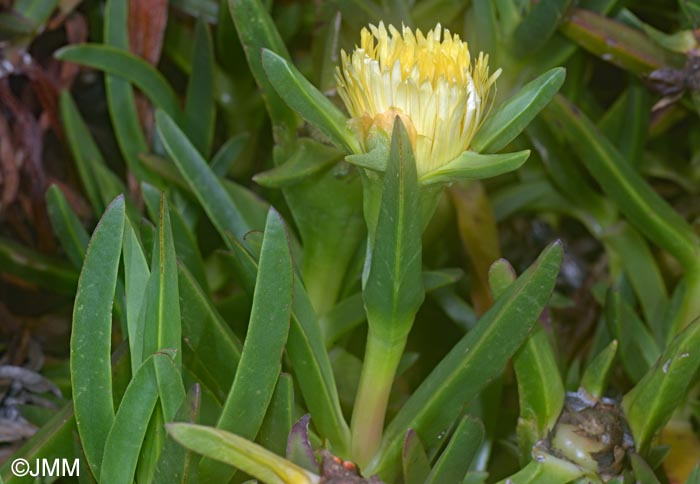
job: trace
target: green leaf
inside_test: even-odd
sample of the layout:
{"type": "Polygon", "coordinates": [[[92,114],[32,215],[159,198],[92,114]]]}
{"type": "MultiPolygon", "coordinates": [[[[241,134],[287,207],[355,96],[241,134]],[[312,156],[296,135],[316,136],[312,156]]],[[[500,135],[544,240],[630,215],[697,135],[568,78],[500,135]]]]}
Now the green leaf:
{"type": "Polygon", "coordinates": [[[84,254],[89,240],[89,236],[77,216],[70,207],[61,190],[57,185],[51,185],[46,192],[46,201],[48,214],[55,232],[66,254],[71,262],[78,268],[82,266],[84,254]]]}
{"type": "Polygon", "coordinates": [[[539,323],[534,331],[514,357],[513,361],[518,387],[520,414],[518,425],[518,439],[524,457],[529,460],[532,447],[541,439],[545,438],[553,428],[558,419],[564,404],[565,391],[554,353],[549,342],[547,334],[539,323]]]}
{"type": "Polygon", "coordinates": [[[601,132],[605,133],[608,138],[615,143],[620,152],[629,163],[638,166],[641,162],[643,148],[648,139],[648,133],[652,108],[652,97],[649,89],[640,82],[633,80],[628,88],[618,99],[601,120],[598,125],[601,132]]]}
{"type": "Polygon", "coordinates": [[[304,119],[321,130],[338,147],[350,153],[360,153],[360,147],[353,134],[347,126],[347,118],[338,108],[307,80],[303,76],[293,65],[288,63],[284,58],[270,50],[262,49],[262,63],[269,80],[283,100],[304,119]]]}
{"type": "Polygon", "coordinates": [[[443,166],[424,175],[419,180],[421,184],[428,185],[438,183],[448,183],[463,180],[473,180],[489,178],[514,171],[522,166],[529,157],[530,151],[526,150],[513,153],[497,154],[482,154],[471,151],[466,151],[453,160],[443,166]]]}
{"type": "Polygon", "coordinates": [[[656,193],[643,179],[622,157],[605,136],[600,133],[586,116],[562,96],[557,96],[546,113],[548,122],[569,141],[572,149],[585,164],[587,168],[609,197],[613,199],[624,214],[638,229],[658,245],[672,253],[681,263],[689,267],[696,264],[698,246],[700,242],[685,220],[656,193]]]}
{"type": "MultiPolygon", "coordinates": [[[[362,293],[358,292],[340,301],[327,313],[321,317],[321,326],[324,331],[324,336],[326,343],[326,347],[331,347],[342,335],[346,334],[358,326],[366,320],[366,315],[362,300],[362,293]]],[[[441,288],[454,283],[461,279],[463,275],[462,271],[458,269],[446,269],[437,271],[423,271],[422,276],[424,286],[426,293],[437,290],[441,288]]]]}
{"type": "Polygon", "coordinates": [[[409,428],[404,441],[402,454],[403,474],[403,482],[406,484],[421,484],[425,483],[427,477],[430,472],[430,463],[425,450],[416,432],[409,428]]]}
{"type": "Polygon", "coordinates": [[[424,288],[421,275],[422,257],[422,224],[415,162],[409,138],[404,125],[397,116],[394,124],[391,151],[383,183],[380,207],[375,233],[370,235],[372,245],[368,264],[369,273],[363,285],[363,298],[370,330],[385,342],[394,342],[405,338],[410,330],[416,313],[424,300],[424,288]]]}
{"type": "Polygon", "coordinates": [[[293,426],[290,432],[284,454],[287,459],[311,472],[318,472],[320,466],[310,442],[309,433],[309,426],[311,415],[307,413],[298,420],[293,426]]]}
{"type": "Polygon", "coordinates": [[[62,260],[44,255],[14,241],[0,237],[0,266],[2,270],[30,283],[58,293],[70,295],[74,295],[78,276],[77,271],[69,264],[62,260]]]}
{"type": "Polygon", "coordinates": [[[212,159],[210,165],[215,174],[222,177],[226,175],[243,151],[251,136],[246,133],[241,133],[230,138],[220,147],[212,159]]]}
{"type": "MultiPolygon", "coordinates": [[[[148,282],[146,307],[141,311],[145,311],[144,356],[148,356],[152,353],[164,350],[173,350],[178,367],[182,362],[181,339],[182,332],[179,300],[177,266],[169,213],[167,202],[163,193],[161,200],[156,238],[151,263],[152,270],[148,282]]],[[[180,405],[178,401],[176,408],[180,405]]]]}
{"type": "MultiPolygon", "coordinates": [[[[148,151],[148,145],[142,129],[135,101],[133,89],[129,81],[108,73],[105,76],[105,84],[108,107],[112,124],[119,147],[128,167],[140,181],[149,180],[148,175],[140,163],[139,155],[148,151]]],[[[129,45],[127,24],[128,22],[128,3],[121,0],[106,0],[104,14],[104,44],[128,51],[129,45]]]]}
{"type": "Polygon", "coordinates": [[[425,481],[425,484],[439,484],[453,482],[457,483],[464,477],[470,467],[471,462],[476,456],[484,437],[484,427],[481,421],[466,414],[460,421],[445,449],[441,454],[425,481]]]}
{"type": "Polygon", "coordinates": [[[656,476],[653,470],[646,461],[645,462],[639,454],[632,452],[630,458],[635,477],[636,483],[641,484],[661,484],[659,480],[656,476]]]}
{"type": "Polygon", "coordinates": [[[288,154],[276,149],[274,162],[278,165],[274,169],[276,181],[284,184],[283,193],[303,243],[301,269],[306,291],[317,314],[323,314],[332,308],[337,300],[346,276],[347,269],[357,252],[366,232],[362,211],[362,186],[357,171],[340,161],[343,154],[337,149],[309,139],[300,139],[288,154]],[[308,171],[300,165],[317,165],[308,171]]]}
{"type": "MultiPolygon", "coordinates": [[[[176,255],[178,260],[182,262],[192,273],[196,277],[198,282],[203,288],[207,288],[207,283],[204,263],[195,234],[193,233],[183,215],[182,210],[175,206],[169,208],[169,214],[171,222],[172,236],[176,255]]],[[[141,186],[142,195],[146,204],[150,218],[156,222],[159,218],[159,209],[161,198],[161,191],[147,183],[142,183],[141,186]]]]}
{"type": "Polygon", "coordinates": [[[287,161],[267,171],[254,175],[253,180],[260,185],[271,188],[281,188],[296,184],[324,170],[337,163],[342,158],[343,153],[334,148],[309,139],[302,138],[298,140],[295,152],[287,161]]]}
{"type": "Polygon", "coordinates": [[[386,480],[391,481],[397,474],[398,459],[405,430],[413,427],[429,450],[440,444],[438,437],[459,415],[465,404],[473,400],[489,381],[500,374],[508,360],[524,341],[551,294],[562,257],[561,243],[555,243],[546,249],[534,264],[509,287],[477,324],[448,354],[418,388],[391,422],[386,430],[379,459],[367,472],[372,473],[377,472],[386,480]]]}
{"type": "Polygon", "coordinates": [[[281,456],[285,456],[287,445],[287,438],[291,431],[293,425],[294,397],[294,390],[292,377],[289,374],[281,373],[277,382],[274,393],[266,414],[260,428],[257,441],[265,448],[281,456]]]}
{"type": "Polygon", "coordinates": [[[511,38],[511,48],[512,52],[516,58],[528,56],[542,48],[552,36],[563,19],[566,12],[572,2],[569,0],[543,0],[533,5],[528,13],[523,19],[516,29],[511,38]]]}
{"type": "Polygon", "coordinates": [[[647,373],[623,398],[622,406],[635,441],[638,452],[644,454],[648,449],[654,436],[667,422],[675,410],[684,400],[700,365],[700,359],[697,352],[700,345],[700,320],[695,320],[675,337],[652,368],[647,373]]]}
{"type": "Polygon", "coordinates": [[[477,152],[493,153],[502,149],[520,134],[543,108],[548,105],[563,84],[565,77],[565,68],[557,67],[546,72],[524,86],[514,95],[506,101],[487,117],[483,125],[477,132],[470,147],[477,152]]]}
{"type": "Polygon", "coordinates": [[[616,20],[594,12],[577,8],[561,26],[560,31],[566,36],[587,50],[603,59],[635,74],[646,75],[655,70],[668,66],[682,67],[684,56],[669,52],[660,47],[641,31],[624,24],[616,20]]]}
{"type": "Polygon", "coordinates": [[[138,369],[143,361],[144,339],[144,331],[143,320],[139,317],[146,293],[150,272],[145,255],[131,223],[127,221],[125,225],[125,230],[123,244],[123,257],[126,303],[126,313],[131,364],[131,368],[138,369]]]}
{"type": "Polygon", "coordinates": [[[172,422],[186,397],[186,392],[184,387],[180,370],[175,359],[176,353],[171,350],[165,350],[158,354],[159,357],[154,359],[154,365],[158,388],[159,397],[165,422],[172,422]]]}
{"type": "Polygon", "coordinates": [[[511,264],[506,259],[498,259],[489,267],[488,274],[488,284],[494,299],[499,298],[503,293],[517,278],[517,274],[511,264]]]}
{"type": "Polygon", "coordinates": [[[617,340],[613,340],[608,346],[591,361],[584,372],[580,386],[590,395],[595,399],[601,398],[607,387],[609,376],[613,366],[618,346],[617,340]]]}
{"type": "Polygon", "coordinates": [[[196,25],[193,51],[192,56],[192,69],[185,100],[184,119],[184,129],[191,141],[205,158],[209,156],[214,135],[215,121],[216,114],[213,95],[214,87],[214,55],[212,38],[207,24],[200,17],[196,25]]]}
{"type": "Polygon", "coordinates": [[[601,239],[614,255],[620,258],[626,276],[634,290],[642,310],[644,318],[651,328],[657,342],[664,342],[670,329],[665,320],[665,314],[669,302],[667,289],[657,261],[646,240],[632,227],[628,223],[619,222],[601,235],[601,239]]]}
{"type": "Polygon", "coordinates": [[[284,43],[273,21],[260,0],[228,0],[229,9],[237,30],[240,41],[243,46],[250,69],[261,91],[269,114],[274,124],[283,130],[276,135],[281,136],[281,141],[291,140],[298,124],[298,119],[296,115],[279,96],[276,90],[264,69],[261,54],[261,49],[269,49],[277,53],[285,59],[291,59],[284,43]]]}
{"type": "Polygon", "coordinates": [[[488,472],[471,471],[467,472],[462,481],[462,484],[484,484],[489,476],[488,472]]]}
{"type": "Polygon", "coordinates": [[[585,474],[585,472],[577,466],[569,462],[544,453],[539,453],[530,463],[517,473],[503,480],[498,482],[498,484],[566,484],[585,474]]]}
{"type": "Polygon", "coordinates": [[[156,123],[158,131],[167,152],[178,168],[214,225],[222,235],[228,232],[242,241],[251,228],[249,224],[242,215],[243,207],[238,206],[230,197],[223,185],[197,150],[171,118],[164,111],[156,111],[156,123]]]}
{"type": "Polygon", "coordinates": [[[320,481],[318,477],[256,444],[234,434],[217,429],[191,424],[176,423],[167,425],[168,431],[173,438],[185,447],[208,457],[238,468],[264,482],[271,484],[285,484],[291,482],[303,484],[316,484],[320,481]]]}
{"type": "Polygon", "coordinates": [[[180,302],[183,334],[187,336],[183,343],[183,359],[187,367],[223,402],[233,381],[236,369],[240,358],[242,346],[238,339],[214,306],[210,298],[202,289],[189,271],[180,263],[178,267],[180,302]],[[227,362],[223,366],[220,362],[227,362]]]}
{"type": "MultiPolygon", "coordinates": [[[[281,354],[288,337],[293,289],[293,276],[291,256],[282,218],[271,208],[265,230],[253,300],[253,307],[241,357],[232,386],[217,424],[218,428],[234,432],[244,438],[253,439],[257,434],[272,396],[281,368],[281,354]]],[[[220,465],[212,465],[211,461],[203,461],[200,465],[201,477],[203,481],[222,482],[231,477],[230,470],[220,465]]]]}
{"type": "Polygon", "coordinates": [[[168,358],[164,355],[155,355],[147,359],[143,363],[135,373],[127,388],[112,425],[104,447],[104,455],[98,481],[107,484],[129,484],[134,482],[134,477],[138,460],[150,420],[158,399],[158,387],[154,367],[155,358],[168,358]]]}
{"type": "MultiPolygon", "coordinates": [[[[158,460],[155,472],[153,478],[153,484],[186,484],[194,480],[194,474],[196,471],[192,457],[192,452],[188,449],[184,448],[168,436],[158,460]]],[[[175,420],[179,422],[197,423],[200,411],[200,405],[201,393],[199,385],[195,384],[191,388],[177,413],[175,420]]]]}
{"type": "MultiPolygon", "coordinates": [[[[12,454],[12,458],[6,459],[0,467],[0,478],[4,478],[6,484],[21,484],[26,481],[26,477],[16,476],[11,469],[12,462],[19,457],[33,463],[37,460],[61,458],[71,459],[75,457],[71,444],[74,439],[75,429],[75,422],[73,412],[73,402],[68,402],[55,412],[49,420],[30,438],[18,449],[12,454]]],[[[89,475],[89,471],[85,467],[84,471],[89,475]]]]}
{"type": "Polygon", "coordinates": [[[96,164],[104,164],[103,158],[78,110],[72,97],[68,91],[62,91],[59,100],[59,105],[61,121],[71,153],[87,197],[95,213],[102,213],[105,206],[93,167],[96,164]]]}
{"type": "MultiPolygon", "coordinates": [[[[694,468],[685,484],[700,484],[700,463],[694,467],[694,468]]],[[[700,13],[700,9],[699,8],[698,13],[700,13]]]]}
{"type": "Polygon", "coordinates": [[[619,292],[611,290],[608,294],[606,301],[606,321],[610,334],[620,342],[619,352],[621,361],[626,372],[634,382],[638,382],[659,357],[660,351],[654,339],[631,307],[622,298],[619,292]]]}
{"type": "Polygon", "coordinates": [[[125,223],[125,205],[123,197],[118,197],[107,209],[92,235],[78,285],[74,307],[70,352],[70,365],[76,422],[87,460],[94,475],[99,479],[105,445],[114,419],[114,409],[112,393],[112,376],[110,355],[112,328],[112,310],[125,223]]]}
{"type": "MultiPolygon", "coordinates": [[[[294,373],[295,381],[299,386],[306,406],[314,417],[314,424],[322,436],[330,441],[336,454],[346,456],[350,438],[348,426],[343,417],[329,357],[326,351],[318,322],[309,298],[299,277],[295,275],[291,325],[286,348],[294,373]]],[[[242,278],[241,282],[248,292],[252,292],[257,270],[257,261],[241,244],[232,243],[233,253],[241,270],[242,278]]]]}
{"type": "Polygon", "coordinates": [[[172,117],[179,119],[181,111],[177,97],[175,93],[163,75],[146,61],[124,49],[105,44],[74,44],[59,49],[54,55],[59,60],[77,63],[101,70],[132,83],[142,91],[156,107],[163,109],[172,117]]]}

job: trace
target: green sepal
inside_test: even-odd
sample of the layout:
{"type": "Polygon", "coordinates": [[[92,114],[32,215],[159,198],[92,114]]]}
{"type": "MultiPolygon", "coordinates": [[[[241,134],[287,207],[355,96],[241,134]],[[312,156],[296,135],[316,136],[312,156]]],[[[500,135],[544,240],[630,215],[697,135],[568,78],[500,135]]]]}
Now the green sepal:
{"type": "Polygon", "coordinates": [[[450,183],[462,180],[472,180],[490,178],[513,171],[521,167],[529,157],[530,149],[517,152],[501,154],[482,154],[472,151],[465,151],[456,158],[439,168],[424,175],[419,179],[420,183],[427,185],[442,183],[450,183]]]}
{"type": "Polygon", "coordinates": [[[546,72],[527,84],[517,93],[497,108],[495,112],[490,114],[473,139],[471,145],[472,149],[477,152],[493,153],[499,151],[519,135],[539,112],[548,104],[559,90],[565,79],[565,68],[557,67],[546,72]]]}
{"type": "Polygon", "coordinates": [[[321,130],[336,146],[349,152],[359,152],[359,145],[353,134],[347,126],[347,117],[336,107],[291,64],[282,57],[267,49],[262,49],[262,63],[268,78],[272,85],[283,100],[304,119],[321,130]]]}

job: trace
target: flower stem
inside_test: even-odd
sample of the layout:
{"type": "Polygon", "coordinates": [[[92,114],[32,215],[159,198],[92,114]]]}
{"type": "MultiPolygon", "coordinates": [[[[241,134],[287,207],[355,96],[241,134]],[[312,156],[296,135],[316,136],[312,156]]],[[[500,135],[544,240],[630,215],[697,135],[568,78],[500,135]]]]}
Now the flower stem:
{"type": "Polygon", "coordinates": [[[397,341],[388,342],[370,329],[368,336],[364,361],[352,419],[352,457],[362,468],[367,466],[372,460],[380,446],[386,410],[392,385],[396,371],[406,343],[406,337],[401,338],[397,341]]]}

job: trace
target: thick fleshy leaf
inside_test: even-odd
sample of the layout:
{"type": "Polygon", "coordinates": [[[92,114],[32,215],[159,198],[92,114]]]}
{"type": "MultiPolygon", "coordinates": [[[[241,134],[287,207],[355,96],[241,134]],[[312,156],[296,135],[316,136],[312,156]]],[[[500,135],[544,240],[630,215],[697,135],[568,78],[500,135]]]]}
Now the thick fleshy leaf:
{"type": "MultiPolygon", "coordinates": [[[[158,461],[153,478],[153,484],[186,484],[190,482],[194,479],[192,452],[188,449],[184,448],[176,442],[169,436],[166,440],[158,461]]],[[[191,387],[176,416],[175,420],[179,422],[197,423],[200,411],[201,399],[200,385],[196,384],[191,387]]]]}
{"type": "Polygon", "coordinates": [[[59,103],[61,121],[71,153],[87,197],[95,213],[102,213],[110,199],[105,199],[104,188],[98,182],[98,176],[95,170],[95,165],[105,165],[103,157],[91,135],[72,97],[68,91],[63,91],[60,96],[59,103]]]}
{"type": "Polygon", "coordinates": [[[78,286],[74,307],[70,354],[71,378],[76,421],[87,460],[94,475],[99,478],[105,444],[114,420],[114,409],[112,389],[111,348],[112,322],[112,308],[117,280],[125,218],[125,205],[123,197],[118,197],[108,208],[93,233],[86,255],[78,286]]]}
{"type": "Polygon", "coordinates": [[[498,484],[566,484],[585,474],[583,470],[574,464],[547,454],[539,453],[530,463],[517,473],[503,480],[498,482],[498,484]]]}
{"type": "MultiPolygon", "coordinates": [[[[6,460],[0,468],[0,479],[4,479],[6,484],[21,484],[26,481],[26,477],[15,475],[11,468],[12,463],[15,459],[22,458],[30,462],[43,459],[59,459],[63,458],[70,459],[75,455],[72,448],[75,431],[75,423],[72,402],[69,402],[55,412],[52,417],[23,445],[12,454],[12,458],[6,460]]],[[[81,473],[89,474],[89,469],[81,466],[81,473]]]]}
{"type": "Polygon", "coordinates": [[[123,256],[126,304],[126,313],[131,362],[132,368],[138,369],[143,361],[144,339],[144,333],[143,320],[139,317],[146,293],[150,272],[145,255],[131,223],[127,221],[125,227],[123,245],[123,256]]]}
{"type": "MultiPolygon", "coordinates": [[[[129,81],[113,74],[105,73],[105,80],[106,94],[111,122],[122,154],[128,167],[140,181],[149,180],[149,175],[143,167],[139,159],[139,155],[148,151],[148,144],[141,126],[132,86],[129,81]]],[[[129,49],[128,32],[128,2],[121,0],[107,0],[104,9],[104,44],[112,47],[125,50],[129,49]]]]}
{"type": "Polygon", "coordinates": [[[430,472],[430,463],[425,450],[416,432],[411,429],[409,429],[404,440],[402,455],[403,481],[406,484],[421,484],[425,483],[427,477],[430,472]]]}
{"type": "Polygon", "coordinates": [[[623,366],[633,382],[638,382],[659,357],[660,351],[656,342],[630,305],[625,302],[619,292],[611,290],[608,294],[605,302],[606,310],[606,321],[610,335],[620,342],[619,354],[623,366]]]}
{"type": "Polygon", "coordinates": [[[141,448],[147,433],[148,424],[158,399],[158,386],[154,366],[154,358],[168,358],[164,355],[157,355],[145,360],[134,376],[127,388],[108,435],[105,445],[99,481],[108,484],[126,484],[134,482],[134,477],[141,448]]]}
{"type": "MultiPolygon", "coordinates": [[[[327,438],[333,446],[334,452],[339,455],[346,455],[350,437],[348,426],[343,417],[335,381],[332,370],[329,356],[324,346],[319,324],[300,277],[295,276],[291,325],[286,348],[294,373],[295,381],[299,386],[307,407],[314,418],[314,425],[319,431],[322,437],[327,438]]],[[[252,294],[258,265],[253,255],[241,245],[232,241],[234,249],[232,258],[237,260],[236,264],[244,276],[241,281],[246,290],[252,294]]]]}
{"type": "Polygon", "coordinates": [[[178,264],[179,291],[183,334],[187,336],[183,341],[183,362],[215,395],[223,403],[234,377],[241,353],[242,345],[229,326],[214,306],[210,298],[198,284],[192,275],[182,264],[178,264]],[[223,366],[220,362],[227,362],[223,366]]]}
{"type": "MultiPolygon", "coordinates": [[[[217,423],[218,428],[234,432],[243,438],[254,439],[260,428],[281,370],[281,356],[289,333],[293,288],[293,275],[291,255],[283,222],[280,216],[274,209],[270,209],[263,240],[250,320],[240,360],[232,386],[217,423]]],[[[209,460],[204,460],[200,465],[200,478],[214,482],[224,482],[231,478],[231,469],[209,460]]]]}
{"type": "Polygon", "coordinates": [[[617,340],[613,340],[605,349],[592,360],[586,369],[581,380],[581,387],[590,395],[596,399],[601,398],[607,387],[608,380],[618,348],[618,344],[617,340]]]}
{"type": "Polygon", "coordinates": [[[287,459],[311,472],[318,472],[319,466],[309,439],[309,426],[311,415],[307,414],[299,419],[294,425],[291,430],[288,437],[285,455],[287,459]]]}
{"type": "Polygon", "coordinates": [[[637,453],[631,453],[630,458],[635,477],[635,482],[641,484],[661,484],[659,480],[656,476],[653,470],[645,460],[637,453]]]}
{"type": "Polygon", "coordinates": [[[215,66],[212,37],[207,24],[200,18],[196,24],[192,60],[192,70],[187,89],[184,112],[184,120],[183,124],[186,132],[203,157],[208,158],[214,135],[216,114],[213,95],[214,89],[214,72],[215,66]]]}
{"type": "MultiPolygon", "coordinates": [[[[338,302],[329,312],[322,316],[320,323],[323,330],[326,346],[330,348],[342,335],[346,334],[358,326],[366,320],[366,313],[362,303],[362,294],[358,292],[338,302]]],[[[424,271],[422,275],[424,286],[426,293],[434,291],[449,285],[453,284],[463,277],[463,272],[459,269],[445,269],[438,271],[424,271]]]]}
{"type": "Polygon", "coordinates": [[[260,0],[227,0],[231,16],[234,22],[251,71],[261,91],[269,114],[274,124],[282,128],[281,141],[286,141],[290,140],[298,124],[298,118],[294,112],[280,97],[264,69],[261,54],[261,49],[270,49],[287,60],[291,58],[273,20],[263,4],[260,0]]]}
{"type": "Polygon", "coordinates": [[[560,415],[564,402],[565,391],[554,353],[543,326],[539,325],[534,331],[514,357],[513,361],[517,379],[520,408],[520,419],[518,425],[518,438],[524,456],[529,456],[532,448],[540,439],[545,438],[552,429],[560,415]]]}
{"type": "Polygon", "coordinates": [[[683,401],[690,387],[693,383],[693,378],[700,366],[700,359],[697,352],[700,345],[700,320],[696,320],[679,334],[668,346],[656,363],[638,384],[624,396],[622,405],[635,441],[638,452],[643,453],[647,451],[655,434],[663,427],[676,409],[683,401]]]}
{"type": "Polygon", "coordinates": [[[392,342],[405,338],[412,325],[414,316],[424,299],[424,288],[421,275],[422,257],[422,224],[420,216],[419,196],[415,162],[408,134],[398,116],[394,125],[390,158],[384,178],[381,199],[375,233],[370,235],[373,239],[367,278],[363,285],[363,298],[371,331],[384,341],[392,342]]]}
{"type": "Polygon", "coordinates": [[[421,184],[428,185],[438,183],[449,183],[461,180],[472,180],[490,178],[513,171],[521,167],[529,157],[530,151],[526,150],[518,152],[501,154],[482,154],[471,151],[466,151],[453,160],[443,166],[424,175],[419,180],[421,184]]]}
{"type": "Polygon", "coordinates": [[[293,424],[294,402],[294,389],[292,377],[286,373],[281,373],[278,380],[269,406],[259,432],[257,441],[267,449],[276,453],[277,455],[284,456],[287,448],[287,437],[292,430],[293,424]]]}
{"type": "Polygon", "coordinates": [[[314,141],[302,138],[297,141],[298,146],[293,156],[283,163],[265,172],[257,174],[253,178],[255,182],[265,187],[280,188],[296,184],[329,167],[338,162],[342,158],[343,153],[332,147],[320,144],[314,141]]]}
{"type": "Polygon", "coordinates": [[[700,244],[697,236],[682,217],[644,181],[642,177],[627,163],[619,152],[585,115],[562,96],[558,96],[546,111],[547,119],[570,143],[571,147],[609,197],[613,199],[624,214],[639,230],[657,244],[670,252],[682,263],[689,267],[696,264],[697,248],[700,244]]]}
{"type": "Polygon", "coordinates": [[[236,204],[229,195],[220,180],[214,173],[201,155],[171,118],[164,111],[156,111],[156,118],[157,128],[166,150],[186,180],[215,227],[223,234],[228,232],[241,241],[251,228],[242,213],[244,209],[236,204]]]}
{"type": "Polygon", "coordinates": [[[524,86],[520,90],[491,113],[475,136],[470,146],[475,152],[493,153],[499,151],[508,144],[525,129],[530,122],[553,98],[565,80],[565,69],[558,67],[546,72],[524,86]]]}
{"type": "Polygon", "coordinates": [[[522,57],[530,55],[543,47],[555,32],[558,26],[563,19],[571,3],[571,0],[546,0],[534,4],[518,26],[511,38],[511,43],[513,54],[517,57],[522,57]]]}
{"type": "Polygon", "coordinates": [[[509,287],[477,324],[447,355],[417,389],[389,425],[385,433],[379,458],[368,470],[369,474],[377,472],[386,480],[390,481],[397,476],[400,464],[400,454],[404,433],[409,428],[414,428],[429,451],[440,444],[438,436],[447,429],[459,415],[465,404],[473,400],[488,382],[500,374],[506,363],[524,341],[551,294],[562,257],[561,243],[555,243],[546,249],[534,264],[509,287]]]}
{"type": "Polygon", "coordinates": [[[278,55],[270,50],[262,49],[262,60],[265,71],[272,85],[288,105],[307,121],[317,127],[338,147],[352,153],[356,153],[360,151],[358,143],[353,134],[347,126],[347,119],[345,115],[298,71],[294,66],[278,55]]]}
{"type": "Polygon", "coordinates": [[[291,482],[302,484],[316,484],[320,482],[319,477],[303,469],[256,444],[234,434],[217,429],[191,424],[175,423],[167,425],[169,434],[177,441],[185,447],[205,456],[238,468],[264,482],[271,484],[286,484],[291,482]]]}
{"type": "Polygon", "coordinates": [[[683,56],[666,51],[641,31],[616,20],[578,7],[561,26],[561,32],[576,43],[597,56],[635,74],[645,75],[657,69],[667,66],[683,67],[683,56]]]}
{"type": "Polygon", "coordinates": [[[104,44],[80,44],[65,47],[57,51],[55,55],[59,60],[74,62],[101,70],[130,82],[144,92],[154,105],[166,111],[172,117],[179,119],[181,110],[176,95],[163,75],[155,68],[141,58],[123,49],[104,44]]]}
{"type": "Polygon", "coordinates": [[[484,427],[480,420],[467,415],[462,418],[445,448],[425,480],[425,484],[438,484],[452,482],[459,482],[465,475],[470,467],[471,462],[476,456],[484,436],[484,427]]]}
{"type": "Polygon", "coordinates": [[[81,267],[86,248],[89,241],[89,235],[75,213],[70,207],[65,197],[60,189],[57,185],[53,185],[46,191],[46,201],[48,214],[55,232],[66,254],[75,267],[81,267]]]}

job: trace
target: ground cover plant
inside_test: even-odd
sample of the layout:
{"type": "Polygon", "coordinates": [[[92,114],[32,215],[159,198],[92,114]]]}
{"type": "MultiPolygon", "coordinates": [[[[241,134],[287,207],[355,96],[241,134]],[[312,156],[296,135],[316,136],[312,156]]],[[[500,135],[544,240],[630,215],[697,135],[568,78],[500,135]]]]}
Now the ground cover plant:
{"type": "Polygon", "coordinates": [[[327,1],[199,0],[5,0],[0,9],[0,482],[161,483],[588,483],[700,483],[700,239],[698,235],[700,168],[700,2],[688,0],[496,0],[331,0],[327,1]],[[56,458],[78,463],[75,472],[29,472],[56,458]]]}

